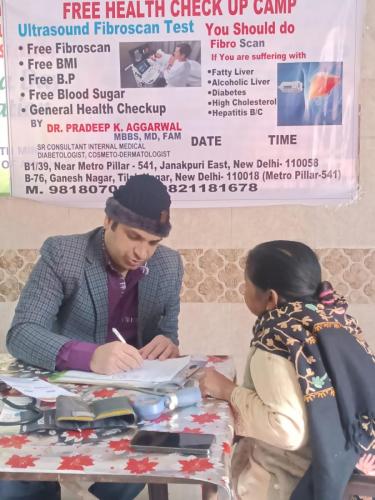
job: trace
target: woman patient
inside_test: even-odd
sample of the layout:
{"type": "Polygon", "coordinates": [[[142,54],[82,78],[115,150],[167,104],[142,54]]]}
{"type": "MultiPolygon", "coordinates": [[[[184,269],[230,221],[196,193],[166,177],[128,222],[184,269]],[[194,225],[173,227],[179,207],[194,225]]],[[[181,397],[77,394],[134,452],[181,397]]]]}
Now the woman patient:
{"type": "Polygon", "coordinates": [[[213,369],[206,369],[200,381],[202,394],[226,400],[231,403],[234,413],[236,435],[241,437],[234,450],[232,461],[233,484],[238,498],[256,500],[341,500],[347,483],[357,463],[375,464],[375,359],[364,339],[355,319],[348,315],[346,301],[335,294],[329,283],[321,281],[321,269],[315,253],[306,245],[292,241],[270,241],[257,246],[248,253],[245,274],[245,302],[250,311],[257,316],[246,367],[243,386],[238,386],[213,369]]]}

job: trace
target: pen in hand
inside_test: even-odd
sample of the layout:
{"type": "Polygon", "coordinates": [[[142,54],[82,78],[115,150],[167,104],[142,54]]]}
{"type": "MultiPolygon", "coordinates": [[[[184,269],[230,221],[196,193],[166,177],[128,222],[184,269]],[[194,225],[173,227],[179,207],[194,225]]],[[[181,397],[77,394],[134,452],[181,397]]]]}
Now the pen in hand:
{"type": "Polygon", "coordinates": [[[113,333],[121,343],[125,344],[125,345],[132,351],[127,353],[127,355],[132,357],[134,361],[135,359],[136,365],[131,368],[136,368],[141,366],[143,364],[143,360],[141,356],[137,350],[133,347],[129,345],[121,334],[116,328],[112,328],[113,333]]]}
{"type": "Polygon", "coordinates": [[[111,331],[120,342],[115,341],[111,341],[97,347],[92,356],[90,363],[90,370],[95,373],[107,375],[123,372],[140,367],[143,363],[143,358],[135,347],[126,342],[126,341],[116,328],[112,328],[111,331]]]}
{"type": "Polygon", "coordinates": [[[118,339],[120,341],[125,344],[127,344],[126,340],[123,337],[120,333],[116,328],[112,328],[112,331],[114,334],[118,339]]]}

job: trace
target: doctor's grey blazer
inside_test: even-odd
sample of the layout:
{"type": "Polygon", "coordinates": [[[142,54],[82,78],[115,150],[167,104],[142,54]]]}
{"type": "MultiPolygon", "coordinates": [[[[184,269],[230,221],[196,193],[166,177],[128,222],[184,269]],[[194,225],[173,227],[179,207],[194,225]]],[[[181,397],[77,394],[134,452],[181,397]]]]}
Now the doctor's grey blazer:
{"type": "MultiPolygon", "coordinates": [[[[56,357],[62,346],[68,341],[73,339],[102,344],[106,342],[108,323],[108,301],[107,278],[102,243],[102,228],[98,228],[86,234],[52,237],[47,239],[41,249],[41,256],[34,268],[26,285],[22,291],[12,324],[7,336],[7,348],[12,355],[25,362],[54,371],[56,357]]],[[[170,338],[174,343],[178,344],[178,318],[180,307],[180,291],[183,273],[183,269],[180,255],[175,251],[160,245],[148,263],[149,273],[138,282],[138,343],[140,348],[160,333],[170,338]]]]}

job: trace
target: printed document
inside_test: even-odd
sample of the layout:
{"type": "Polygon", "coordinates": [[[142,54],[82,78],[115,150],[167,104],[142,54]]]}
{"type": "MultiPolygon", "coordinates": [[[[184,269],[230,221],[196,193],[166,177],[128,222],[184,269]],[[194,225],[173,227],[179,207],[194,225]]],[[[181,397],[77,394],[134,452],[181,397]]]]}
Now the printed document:
{"type": "Polygon", "coordinates": [[[90,372],[72,370],[56,373],[49,378],[50,381],[58,383],[60,382],[93,383],[101,383],[106,382],[109,386],[112,383],[121,383],[135,385],[145,384],[150,385],[169,382],[173,381],[177,374],[189,365],[191,359],[190,355],[182,357],[164,360],[145,360],[140,368],[133,369],[126,372],[122,372],[111,375],[102,375],[90,372]]]}
{"type": "Polygon", "coordinates": [[[0,379],[9,386],[17,390],[24,395],[45,401],[54,401],[60,395],[67,395],[74,396],[74,394],[61,387],[37,378],[25,378],[6,376],[1,375],[0,379]]]}

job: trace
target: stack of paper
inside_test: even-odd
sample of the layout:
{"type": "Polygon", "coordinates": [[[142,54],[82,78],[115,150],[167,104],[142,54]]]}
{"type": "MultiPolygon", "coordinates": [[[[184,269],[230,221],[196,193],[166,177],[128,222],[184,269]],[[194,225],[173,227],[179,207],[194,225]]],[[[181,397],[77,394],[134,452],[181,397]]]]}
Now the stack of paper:
{"type": "Polygon", "coordinates": [[[53,374],[49,379],[51,382],[62,383],[76,383],[117,385],[151,386],[157,384],[171,382],[179,372],[188,366],[190,362],[190,356],[168,359],[163,361],[157,360],[144,360],[142,367],[125,372],[109,375],[102,375],[90,372],[70,370],[53,374]]]}

